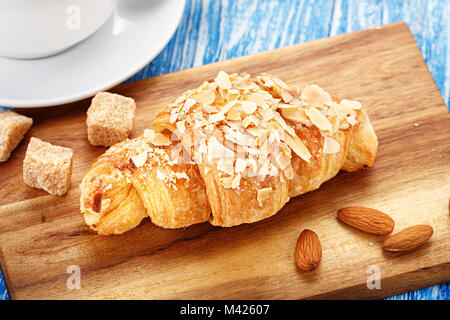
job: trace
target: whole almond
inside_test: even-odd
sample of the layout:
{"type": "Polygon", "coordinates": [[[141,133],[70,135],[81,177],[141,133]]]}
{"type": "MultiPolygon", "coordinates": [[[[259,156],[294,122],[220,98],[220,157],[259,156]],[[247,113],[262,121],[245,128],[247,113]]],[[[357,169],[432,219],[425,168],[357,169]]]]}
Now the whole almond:
{"type": "Polygon", "coordinates": [[[304,229],[301,233],[297,241],[295,252],[295,259],[297,264],[299,268],[305,271],[311,271],[315,269],[319,265],[322,258],[322,249],[320,241],[316,233],[308,229],[304,229]]]}
{"type": "Polygon", "coordinates": [[[423,244],[432,236],[433,232],[433,228],[428,225],[417,225],[405,229],[385,240],[382,245],[383,249],[390,251],[405,251],[413,249],[423,244]]]}
{"type": "Polygon", "coordinates": [[[390,233],[393,231],[395,224],[394,220],[386,214],[378,210],[370,208],[359,206],[354,206],[350,207],[343,208],[338,211],[338,218],[343,222],[353,227],[365,232],[372,234],[381,235],[385,235],[390,233]]]}

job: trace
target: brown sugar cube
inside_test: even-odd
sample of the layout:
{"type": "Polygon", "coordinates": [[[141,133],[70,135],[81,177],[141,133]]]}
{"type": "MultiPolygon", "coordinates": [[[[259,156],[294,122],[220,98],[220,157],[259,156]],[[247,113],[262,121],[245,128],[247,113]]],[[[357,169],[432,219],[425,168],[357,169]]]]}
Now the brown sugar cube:
{"type": "Polygon", "coordinates": [[[12,111],[0,111],[0,163],[8,160],[10,156],[12,151],[15,149],[31,126],[33,122],[31,118],[24,116],[12,111]]]}
{"type": "Polygon", "coordinates": [[[134,100],[117,94],[113,94],[106,92],[101,92],[96,94],[87,112],[87,118],[86,122],[88,129],[88,139],[92,145],[101,146],[111,146],[124,140],[128,137],[132,129],[136,107],[134,100]]]}
{"type": "Polygon", "coordinates": [[[28,146],[23,164],[23,178],[25,183],[30,186],[35,188],[42,189],[53,195],[64,195],[69,190],[72,171],[72,163],[73,153],[72,149],[53,145],[36,138],[32,137],[28,146]]]}

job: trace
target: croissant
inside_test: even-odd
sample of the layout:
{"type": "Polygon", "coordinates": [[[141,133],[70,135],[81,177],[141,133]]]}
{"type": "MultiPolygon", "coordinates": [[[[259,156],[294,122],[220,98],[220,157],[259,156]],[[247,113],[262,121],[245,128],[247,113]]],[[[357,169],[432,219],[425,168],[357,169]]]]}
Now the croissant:
{"type": "Polygon", "coordinates": [[[376,135],[368,117],[359,102],[334,98],[316,84],[290,88],[281,79],[269,74],[261,74],[253,79],[249,75],[227,74],[221,70],[214,81],[206,81],[196,90],[189,90],[162,110],[154,120],[151,129],[147,129],[137,138],[121,142],[96,159],[81,182],[81,210],[89,227],[103,235],[120,234],[136,227],[148,215],[153,223],[164,228],[180,228],[207,221],[216,226],[228,227],[261,220],[276,214],[291,198],[319,188],[321,184],[335,176],[341,170],[354,171],[371,167],[375,160],[378,144],[376,135]]]}

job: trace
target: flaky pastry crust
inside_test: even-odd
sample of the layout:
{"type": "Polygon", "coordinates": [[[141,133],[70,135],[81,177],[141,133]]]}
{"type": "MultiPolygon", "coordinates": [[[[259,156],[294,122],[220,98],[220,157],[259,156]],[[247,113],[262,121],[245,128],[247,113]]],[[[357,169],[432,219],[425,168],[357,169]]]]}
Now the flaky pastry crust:
{"type": "Polygon", "coordinates": [[[353,171],[372,166],[376,156],[377,138],[367,115],[359,102],[332,98],[320,87],[313,85],[291,88],[279,79],[269,74],[262,74],[253,79],[247,75],[227,74],[221,71],[214,81],[206,82],[194,90],[189,90],[162,111],[153,122],[152,129],[147,129],[140,137],[115,145],[93,163],[81,184],[81,209],[89,226],[100,234],[118,234],[136,227],[148,215],[152,222],[164,228],[179,228],[207,221],[216,226],[228,227],[262,220],[276,214],[291,198],[316,189],[324,182],[335,176],[340,170],[353,171]]]}

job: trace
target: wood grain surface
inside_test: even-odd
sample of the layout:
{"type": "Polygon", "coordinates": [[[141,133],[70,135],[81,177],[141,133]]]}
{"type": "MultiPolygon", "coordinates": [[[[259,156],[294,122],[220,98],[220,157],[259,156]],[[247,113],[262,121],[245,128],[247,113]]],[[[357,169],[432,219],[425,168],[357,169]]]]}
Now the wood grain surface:
{"type": "Polygon", "coordinates": [[[450,222],[448,209],[450,189],[450,118],[444,103],[405,24],[397,23],[378,29],[372,29],[209,65],[123,85],[113,91],[136,98],[138,108],[133,136],[148,126],[159,109],[186,89],[199,85],[203,80],[212,78],[221,68],[229,72],[272,72],[291,84],[307,82],[318,84],[337,96],[360,100],[368,111],[379,137],[379,156],[373,169],[355,173],[341,173],[318,190],[292,200],[275,216],[257,223],[230,228],[218,228],[203,224],[179,230],[166,230],[147,223],[121,236],[101,237],[92,232],[85,226],[79,210],[79,183],[93,159],[106,149],[90,146],[86,138],[85,114],[89,101],[46,110],[20,110],[34,118],[35,124],[10,160],[0,166],[0,259],[11,297],[24,299],[47,298],[143,298],[147,299],[196,298],[265,298],[269,299],[328,298],[376,298],[423,287],[450,280],[450,222]],[[22,162],[27,142],[31,136],[74,149],[73,186],[66,196],[58,198],[28,187],[22,182],[22,162]],[[424,223],[432,225],[435,231],[431,241],[416,251],[404,253],[386,253],[381,250],[382,237],[367,235],[341,224],[336,218],[337,209],[351,205],[371,206],[390,214],[396,222],[395,232],[415,224],[424,223]],[[296,268],[293,256],[297,236],[305,228],[313,229],[319,236],[323,247],[323,262],[314,273],[302,273],[296,268]],[[81,268],[81,290],[70,290],[66,288],[67,268],[72,264],[81,268]],[[381,272],[381,289],[369,290],[366,284],[369,266],[377,266],[381,272]]]}

